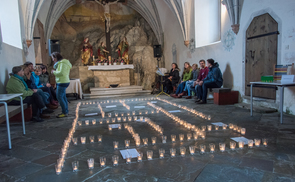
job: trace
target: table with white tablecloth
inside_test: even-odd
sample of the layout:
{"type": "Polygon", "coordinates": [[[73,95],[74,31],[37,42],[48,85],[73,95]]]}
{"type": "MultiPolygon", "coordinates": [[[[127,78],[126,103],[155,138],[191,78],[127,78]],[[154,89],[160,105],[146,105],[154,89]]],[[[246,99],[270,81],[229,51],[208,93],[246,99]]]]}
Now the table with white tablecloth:
{"type": "Polygon", "coordinates": [[[71,79],[70,81],[70,85],[68,86],[66,90],[66,94],[70,94],[75,93],[73,94],[78,94],[81,100],[83,97],[83,93],[81,84],[80,79],[71,79]]]}

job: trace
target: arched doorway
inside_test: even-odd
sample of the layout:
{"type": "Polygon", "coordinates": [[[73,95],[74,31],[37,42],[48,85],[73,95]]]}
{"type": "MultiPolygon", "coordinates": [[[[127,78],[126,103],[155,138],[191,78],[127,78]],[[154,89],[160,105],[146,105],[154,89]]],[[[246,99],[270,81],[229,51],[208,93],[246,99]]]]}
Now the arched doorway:
{"type": "MultiPolygon", "coordinates": [[[[274,65],[277,64],[277,53],[278,31],[278,23],[267,13],[262,15],[258,16],[253,19],[246,32],[246,49],[245,72],[245,95],[250,96],[250,87],[246,86],[251,82],[260,80],[262,76],[273,75],[274,69],[274,65]]],[[[276,99],[276,93],[274,89],[262,88],[253,88],[253,96],[258,97],[270,99],[276,99]]]]}

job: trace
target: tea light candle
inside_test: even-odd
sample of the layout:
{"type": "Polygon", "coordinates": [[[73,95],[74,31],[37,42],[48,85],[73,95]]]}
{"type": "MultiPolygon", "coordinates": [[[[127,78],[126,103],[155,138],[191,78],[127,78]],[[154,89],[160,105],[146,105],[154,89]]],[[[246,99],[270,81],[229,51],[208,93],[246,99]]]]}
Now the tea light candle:
{"type": "Polygon", "coordinates": [[[167,137],[163,135],[162,138],[162,143],[166,143],[166,141],[167,137]]]}
{"type": "Polygon", "coordinates": [[[77,138],[72,138],[72,141],[74,145],[77,145],[78,141],[77,138]]]}
{"type": "Polygon", "coordinates": [[[108,126],[109,131],[112,131],[112,127],[113,126],[109,125],[108,126]]]}
{"type": "Polygon", "coordinates": [[[180,147],[180,153],[182,157],[184,157],[186,152],[186,148],[184,147],[180,147]]]}
{"type": "Polygon", "coordinates": [[[251,148],[253,147],[253,140],[248,140],[248,147],[251,148]]]}
{"type": "Polygon", "coordinates": [[[184,139],[184,134],[179,134],[179,140],[182,142],[184,139]]]}
{"type": "Polygon", "coordinates": [[[132,117],[130,116],[128,116],[128,121],[132,121],[132,117]]]}
{"type": "Polygon", "coordinates": [[[189,150],[191,155],[194,155],[195,151],[195,146],[189,146],[189,150]]]}
{"type": "Polygon", "coordinates": [[[106,120],[107,125],[110,121],[110,119],[108,117],[106,120]]]}
{"type": "Polygon", "coordinates": [[[95,159],[91,158],[87,160],[88,165],[89,169],[93,169],[94,167],[94,160],[95,159]]]}
{"type": "Polygon", "coordinates": [[[144,138],[142,139],[143,141],[143,145],[146,146],[148,145],[148,138],[144,138]]]}
{"type": "Polygon", "coordinates": [[[225,124],[223,124],[222,128],[224,129],[222,130],[226,130],[227,129],[227,125],[225,124]]]}
{"type": "Polygon", "coordinates": [[[239,148],[242,149],[244,148],[244,142],[243,141],[239,141],[239,148]]]}
{"type": "Polygon", "coordinates": [[[139,111],[139,115],[143,114],[142,113],[142,111],[139,111]]]}
{"type": "Polygon", "coordinates": [[[118,117],[118,113],[116,111],[115,113],[115,117],[118,117]]]}
{"type": "Polygon", "coordinates": [[[229,123],[229,129],[233,129],[233,124],[229,123]]]}
{"type": "Polygon", "coordinates": [[[148,150],[147,153],[147,158],[148,160],[152,160],[153,156],[153,151],[152,150],[148,150]]]}
{"type": "Polygon", "coordinates": [[[163,149],[159,149],[159,156],[160,158],[164,158],[165,150],[163,149]]]}
{"type": "Polygon", "coordinates": [[[81,143],[84,144],[86,143],[86,137],[81,137],[81,143]]]}
{"type": "Polygon", "coordinates": [[[113,166],[117,166],[118,165],[119,157],[118,155],[114,155],[112,156],[113,166]]]}
{"type": "Polygon", "coordinates": [[[203,154],[205,153],[206,146],[203,144],[201,144],[200,147],[200,153],[203,154]]]}
{"type": "Polygon", "coordinates": [[[111,118],[112,114],[113,113],[108,113],[108,117],[111,118]]]}
{"type": "Polygon", "coordinates": [[[201,126],[202,131],[205,131],[206,130],[206,126],[201,126]]]}
{"type": "Polygon", "coordinates": [[[140,139],[138,139],[136,140],[135,141],[137,147],[140,146],[140,139]]]}
{"type": "Polygon", "coordinates": [[[123,122],[126,122],[127,121],[127,117],[122,117],[123,122]]]}
{"type": "Polygon", "coordinates": [[[92,120],[92,125],[96,125],[96,120],[94,120],[96,119],[92,120]]]}
{"type": "Polygon", "coordinates": [[[155,145],[156,143],[156,137],[151,137],[152,145],[155,145]]]}
{"type": "Polygon", "coordinates": [[[125,116],[124,115],[124,113],[121,113],[121,117],[125,116]]]}
{"type": "Polygon", "coordinates": [[[241,134],[244,135],[245,135],[246,131],[246,129],[245,128],[241,128],[241,134]]]}
{"type": "Polygon", "coordinates": [[[130,140],[125,140],[125,148],[129,148],[130,144],[130,140]]]}
{"type": "Polygon", "coordinates": [[[176,154],[176,149],[172,148],[170,150],[170,154],[172,158],[174,158],[176,154]]]}
{"type": "Polygon", "coordinates": [[[198,133],[196,131],[193,135],[194,137],[195,142],[198,138],[198,133]]]}
{"type": "Polygon", "coordinates": [[[137,162],[142,162],[143,153],[141,152],[140,151],[137,157],[137,162]]]}
{"type": "Polygon", "coordinates": [[[261,142],[261,140],[259,139],[254,139],[255,145],[257,147],[259,147],[261,142]]]}
{"type": "Polygon", "coordinates": [[[192,137],[192,135],[193,134],[189,133],[187,135],[187,140],[190,141],[192,137]]]}
{"type": "Polygon", "coordinates": [[[118,150],[118,146],[119,142],[118,141],[114,141],[113,143],[115,151],[117,148],[118,150]]]}
{"type": "Polygon", "coordinates": [[[225,150],[225,143],[219,143],[219,148],[221,152],[224,152],[225,150]]]}
{"type": "Polygon", "coordinates": [[[143,116],[140,116],[140,121],[143,121],[143,116]]]}
{"type": "Polygon", "coordinates": [[[98,138],[98,142],[100,142],[101,144],[102,140],[102,135],[98,135],[97,138],[98,138]]]}
{"type": "Polygon", "coordinates": [[[262,141],[263,146],[267,147],[268,141],[266,138],[263,138],[262,141]]]}
{"type": "Polygon", "coordinates": [[[99,122],[99,124],[103,124],[103,119],[100,119],[99,122]]]}
{"type": "Polygon", "coordinates": [[[100,157],[100,166],[103,167],[106,165],[106,157],[100,157]]]}
{"type": "Polygon", "coordinates": [[[210,131],[212,130],[212,125],[207,125],[207,130],[210,131]]]}
{"type": "Polygon", "coordinates": [[[137,113],[134,111],[132,111],[132,115],[135,115],[137,113]]]}
{"type": "Polygon", "coordinates": [[[131,162],[131,156],[130,155],[126,155],[125,157],[126,161],[126,164],[130,164],[131,162]]]}
{"type": "Polygon", "coordinates": [[[137,120],[137,116],[136,116],[133,117],[135,122],[137,120]]]}
{"type": "Polygon", "coordinates": [[[121,122],[121,117],[117,117],[117,121],[120,122],[121,122]]]}
{"type": "Polygon", "coordinates": [[[79,165],[79,161],[73,161],[72,164],[73,172],[77,172],[78,170],[79,165]]]}
{"type": "Polygon", "coordinates": [[[90,143],[94,143],[94,136],[89,136],[90,143]]]}
{"type": "Polygon", "coordinates": [[[118,130],[121,130],[122,127],[121,124],[118,124],[118,130]]]}
{"type": "Polygon", "coordinates": [[[203,140],[204,138],[205,140],[206,134],[206,132],[201,132],[200,134],[203,140]]]}
{"type": "Polygon", "coordinates": [[[78,125],[81,126],[82,126],[82,121],[78,121],[78,125]]]}
{"type": "Polygon", "coordinates": [[[215,144],[211,143],[209,145],[210,152],[213,153],[214,153],[215,149],[215,144]]]}
{"type": "Polygon", "coordinates": [[[60,165],[55,165],[55,170],[57,175],[59,175],[60,174],[62,170],[60,165]]]}
{"type": "Polygon", "coordinates": [[[173,144],[176,140],[176,135],[171,135],[171,140],[173,144]]]}
{"type": "Polygon", "coordinates": [[[230,144],[230,149],[233,150],[236,148],[236,142],[231,141],[230,144]]]}

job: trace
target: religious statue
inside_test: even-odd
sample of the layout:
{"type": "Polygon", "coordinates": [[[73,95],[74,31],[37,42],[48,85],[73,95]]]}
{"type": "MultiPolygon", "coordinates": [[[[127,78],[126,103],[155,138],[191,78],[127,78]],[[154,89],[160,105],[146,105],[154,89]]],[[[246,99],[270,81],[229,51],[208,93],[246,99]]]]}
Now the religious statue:
{"type": "Polygon", "coordinates": [[[120,0],[117,0],[113,2],[106,2],[106,0],[95,0],[95,2],[96,2],[103,6],[104,10],[104,14],[106,23],[106,33],[108,33],[110,29],[110,5],[113,4],[117,3],[120,0]]]}
{"type": "Polygon", "coordinates": [[[129,64],[129,60],[128,53],[129,45],[127,41],[127,39],[125,36],[124,38],[119,44],[116,51],[118,52],[118,55],[119,59],[122,58],[126,64],[129,64]]]}
{"type": "Polygon", "coordinates": [[[88,38],[85,38],[83,42],[83,47],[81,51],[82,51],[82,63],[85,65],[87,65],[89,62],[90,57],[93,56],[93,50],[88,38]]]}
{"type": "Polygon", "coordinates": [[[106,59],[107,55],[107,53],[108,53],[110,52],[105,49],[107,49],[104,44],[104,42],[101,42],[101,43],[98,49],[98,59],[102,61],[105,59],[106,59]]]}

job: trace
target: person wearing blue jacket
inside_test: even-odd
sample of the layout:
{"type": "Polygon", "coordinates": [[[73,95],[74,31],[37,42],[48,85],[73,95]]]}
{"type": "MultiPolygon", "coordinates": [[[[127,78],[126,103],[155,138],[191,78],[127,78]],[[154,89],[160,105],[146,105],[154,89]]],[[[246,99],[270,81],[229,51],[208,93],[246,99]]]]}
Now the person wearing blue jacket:
{"type": "Polygon", "coordinates": [[[221,71],[219,67],[219,64],[212,59],[208,59],[207,62],[207,66],[209,67],[209,71],[207,76],[204,80],[200,82],[200,87],[198,87],[198,90],[197,90],[200,97],[200,100],[196,103],[201,104],[206,104],[207,102],[207,96],[208,88],[220,88],[223,84],[223,80],[221,71]]]}

